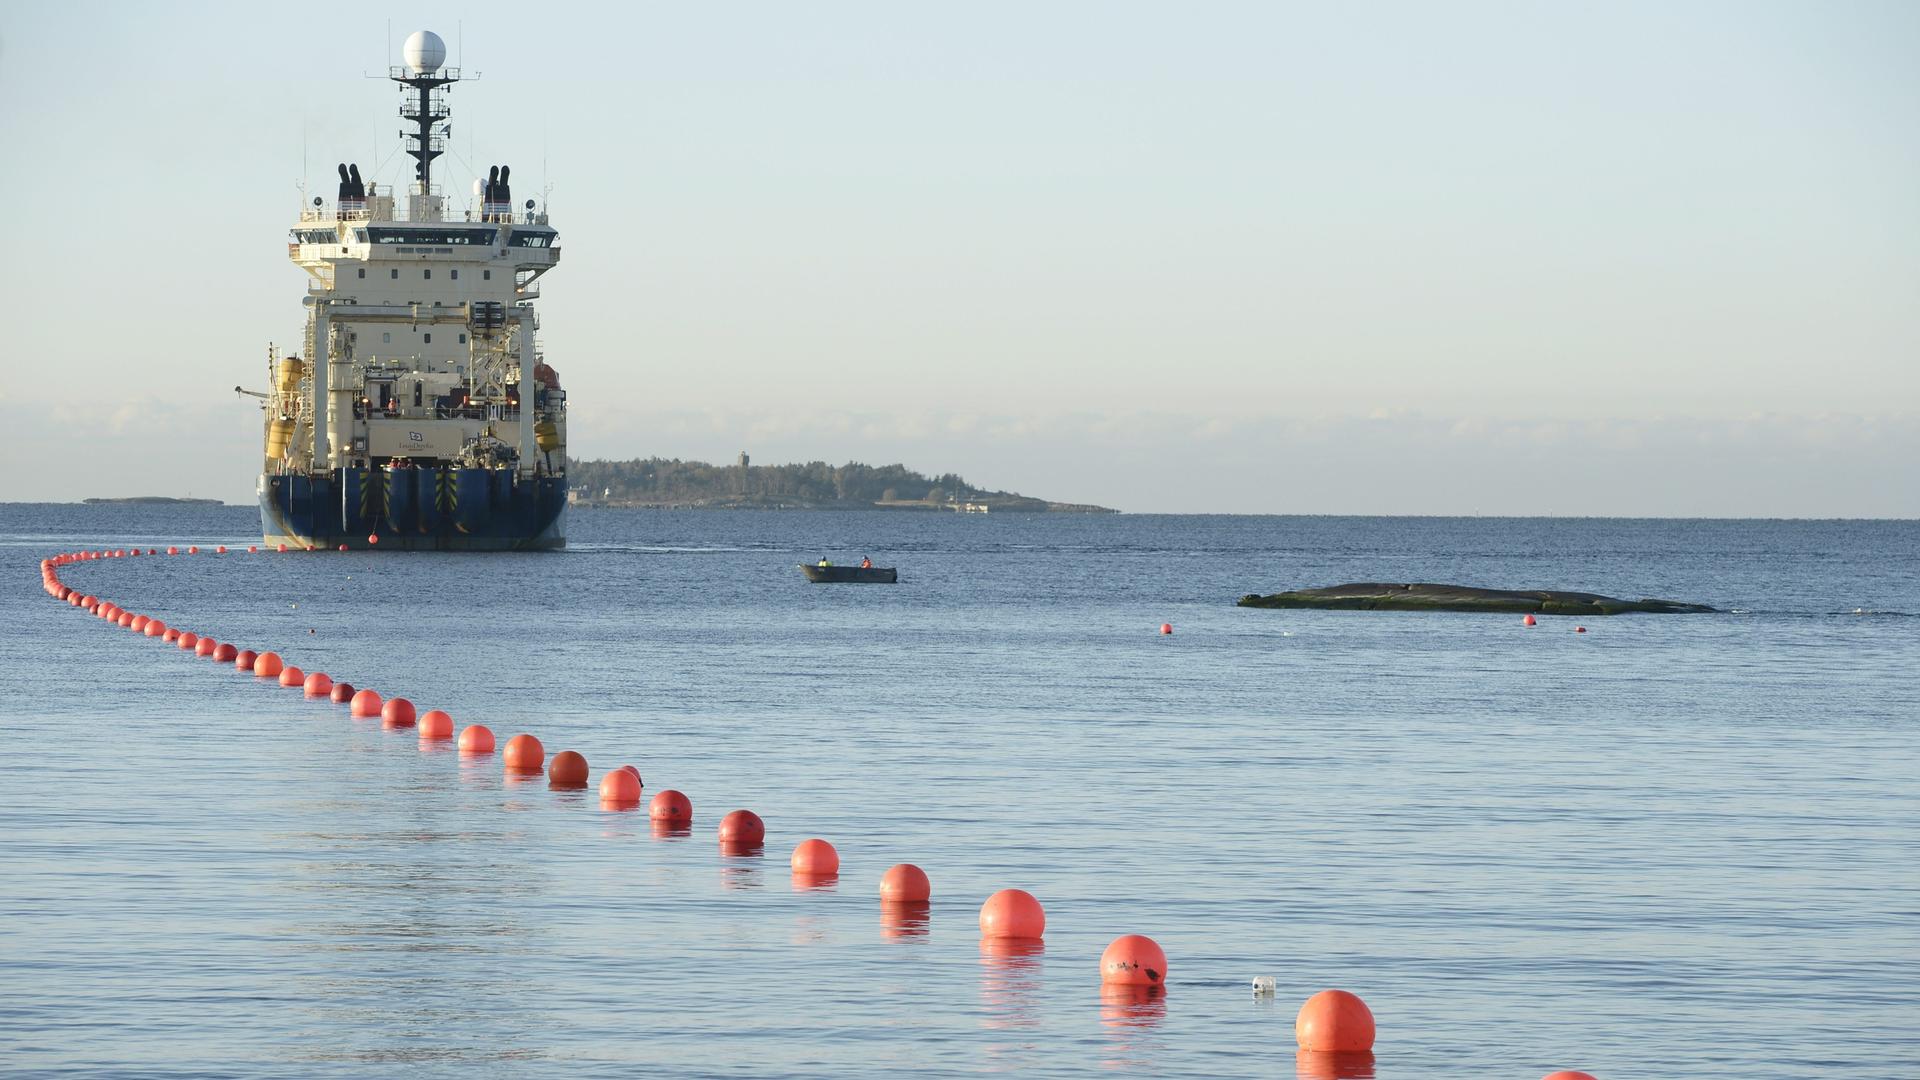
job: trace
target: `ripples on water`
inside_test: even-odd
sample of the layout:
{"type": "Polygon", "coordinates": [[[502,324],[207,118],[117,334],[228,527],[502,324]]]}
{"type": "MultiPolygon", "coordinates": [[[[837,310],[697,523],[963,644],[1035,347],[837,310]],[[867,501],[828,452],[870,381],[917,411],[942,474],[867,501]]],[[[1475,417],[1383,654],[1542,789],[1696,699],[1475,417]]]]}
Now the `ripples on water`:
{"type": "Polygon", "coordinates": [[[0,792],[0,1070],[29,1075],[880,1075],[945,1073],[1536,1077],[1557,1067],[1621,1076],[1907,1077],[1920,1059],[1920,802],[1916,723],[1920,533],[1913,523],[1674,522],[590,512],[573,515],[574,548],[554,556],[209,555],[76,566],[67,579],[141,611],[492,726],[584,752],[598,774],[624,761],[694,798],[696,825],[679,836],[578,794],[503,782],[496,758],[466,760],[49,603],[34,587],[34,559],[85,544],[249,543],[250,511],[0,506],[0,544],[13,555],[0,704],[15,764],[0,792]],[[1494,616],[1244,611],[1230,604],[1241,593],[1369,578],[1556,587],[1704,601],[1745,615],[1570,620],[1494,616]],[[1365,996],[1382,1031],[1372,1063],[1295,1060],[1291,1021],[1301,999],[1330,985],[1365,996]],[[1169,992],[1142,1001],[1102,994],[1095,963],[1107,940],[1128,931],[1153,935],[1170,954],[1169,992]],[[1049,911],[1045,946],[1010,950],[978,942],[978,903],[1008,885],[1033,890],[1049,911]],[[901,567],[896,588],[806,586],[792,564],[823,555],[901,567]],[[884,911],[874,897],[881,870],[902,860],[927,868],[935,896],[922,910],[884,911]],[[732,807],[754,808],[770,826],[764,854],[722,857],[711,830],[732,807]],[[785,856],[806,835],[831,838],[842,854],[836,882],[794,883],[785,856]],[[1254,974],[1277,977],[1277,998],[1250,995],[1254,974]]]}

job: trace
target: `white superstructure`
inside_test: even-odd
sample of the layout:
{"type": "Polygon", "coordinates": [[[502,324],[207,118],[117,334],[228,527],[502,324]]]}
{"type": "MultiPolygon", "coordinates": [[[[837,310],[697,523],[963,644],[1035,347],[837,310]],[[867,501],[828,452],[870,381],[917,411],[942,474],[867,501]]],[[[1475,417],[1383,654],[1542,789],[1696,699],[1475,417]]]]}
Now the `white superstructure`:
{"type": "Polygon", "coordinates": [[[476,183],[475,205],[455,211],[433,178],[433,162],[444,149],[445,88],[461,78],[458,68],[444,68],[445,48],[436,35],[422,31],[407,39],[406,66],[391,68],[388,76],[403,87],[400,115],[416,126],[408,153],[416,159],[415,180],[402,192],[362,181],[357,165],[340,165],[337,199],[312,198],[290,235],[288,257],[310,275],[304,357],[281,360],[269,406],[264,474],[319,473],[384,466],[513,468],[523,478],[564,473],[566,399],[553,370],[540,361],[535,310],[539,278],[559,261],[558,234],[532,199],[513,205],[509,167],[497,166],[476,183]]]}

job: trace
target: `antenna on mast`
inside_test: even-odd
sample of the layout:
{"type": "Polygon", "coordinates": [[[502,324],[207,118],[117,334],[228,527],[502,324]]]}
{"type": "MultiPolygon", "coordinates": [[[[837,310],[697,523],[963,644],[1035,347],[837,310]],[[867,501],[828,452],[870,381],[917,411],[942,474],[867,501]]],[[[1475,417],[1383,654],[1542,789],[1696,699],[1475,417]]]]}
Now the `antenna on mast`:
{"type": "Polygon", "coordinates": [[[404,92],[399,116],[416,124],[416,131],[405,135],[413,144],[406,152],[416,160],[416,192],[421,195],[431,195],[432,162],[445,152],[444,125],[451,114],[442,91],[462,78],[459,67],[445,68],[446,51],[443,40],[431,31],[421,30],[410,35],[403,47],[404,66],[390,66],[388,77],[412,92],[404,92]]]}

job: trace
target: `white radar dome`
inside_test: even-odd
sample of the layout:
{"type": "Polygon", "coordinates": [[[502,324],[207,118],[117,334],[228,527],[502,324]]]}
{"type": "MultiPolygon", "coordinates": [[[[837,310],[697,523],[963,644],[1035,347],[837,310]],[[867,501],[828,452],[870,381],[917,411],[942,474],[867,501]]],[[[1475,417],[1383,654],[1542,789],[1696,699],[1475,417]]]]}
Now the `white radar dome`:
{"type": "Polygon", "coordinates": [[[429,74],[440,69],[446,58],[446,50],[443,40],[436,34],[430,31],[421,30],[409,35],[403,47],[403,57],[408,67],[417,74],[429,74]]]}

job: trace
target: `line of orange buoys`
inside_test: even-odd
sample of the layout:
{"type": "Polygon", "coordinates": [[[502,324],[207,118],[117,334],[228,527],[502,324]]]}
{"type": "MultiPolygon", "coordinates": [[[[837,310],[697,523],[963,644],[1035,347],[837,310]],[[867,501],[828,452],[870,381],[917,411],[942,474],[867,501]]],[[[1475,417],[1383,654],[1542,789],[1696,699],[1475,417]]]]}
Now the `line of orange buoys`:
{"type": "MultiPolygon", "coordinates": [[[[418,717],[410,699],[355,687],[321,672],[304,673],[273,651],[257,652],[177,628],[64,585],[57,570],[71,564],[142,555],[138,548],[58,554],[41,561],[43,587],[53,597],[114,624],[250,674],[349,707],[352,717],[381,719],[387,728],[415,727],[422,743],[454,738],[454,723],[449,713],[436,708],[418,717]]],[[[1297,1067],[1300,1077],[1372,1077],[1376,1021],[1362,998],[1343,990],[1327,989],[1310,996],[1296,1016],[1297,1067]]],[[[1104,1000],[1127,1004],[1132,996],[1164,993],[1169,962],[1163,949],[1147,936],[1126,933],[1109,944],[1098,961],[1104,1000]]],[[[1027,891],[1009,887],[991,895],[978,912],[983,951],[1002,956],[1039,950],[1047,918],[1039,900],[1027,891]]],[[[502,751],[502,767],[509,777],[535,777],[545,770],[551,789],[585,789],[591,773],[585,756],[565,749],[547,759],[543,743],[529,732],[512,735],[502,751]]],[[[928,876],[916,865],[904,863],[888,868],[878,884],[884,919],[888,908],[928,904],[932,892],[928,876]]],[[[825,839],[809,838],[797,845],[789,859],[796,884],[809,887],[837,880],[840,862],[837,850],[825,839]]],[[[766,823],[751,810],[737,809],[723,816],[716,834],[723,854],[756,854],[765,846],[766,823]]],[[[629,763],[604,775],[598,789],[603,810],[636,810],[644,789],[639,769],[629,763]]],[[[694,818],[690,799],[679,790],[665,789],[652,796],[647,812],[656,829],[683,834],[694,818]]],[[[495,736],[489,728],[475,723],[460,730],[456,743],[463,755],[482,756],[495,752],[495,736]]],[[[1542,1080],[1597,1080],[1589,1073],[1564,1069],[1542,1080]]],[[[183,554],[178,546],[167,547],[167,556],[183,554]]],[[[1163,623],[1159,633],[1171,636],[1172,626],[1163,623]]],[[[1256,980],[1256,988],[1270,988],[1270,980],[1256,980]]],[[[199,554],[198,546],[187,546],[185,555],[199,554]]],[[[1530,613],[1522,622],[1531,627],[1537,622],[1530,613]]]]}

